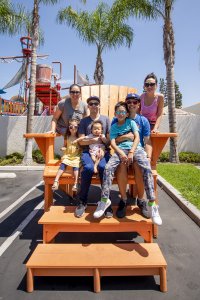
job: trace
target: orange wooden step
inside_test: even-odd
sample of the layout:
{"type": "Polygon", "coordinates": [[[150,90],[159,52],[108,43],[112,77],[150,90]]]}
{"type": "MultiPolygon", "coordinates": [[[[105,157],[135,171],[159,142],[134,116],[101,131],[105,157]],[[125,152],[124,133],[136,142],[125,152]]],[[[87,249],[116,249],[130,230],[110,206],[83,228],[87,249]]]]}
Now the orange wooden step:
{"type": "Polygon", "coordinates": [[[103,217],[99,219],[94,219],[93,214],[97,206],[88,206],[85,213],[83,217],[77,219],[74,215],[75,210],[76,206],[51,206],[49,211],[44,213],[40,219],[38,223],[43,225],[43,242],[48,243],[52,241],[59,232],[136,232],[144,238],[144,241],[151,243],[153,240],[152,236],[153,232],[153,225],[151,219],[147,219],[142,216],[139,208],[135,206],[128,206],[126,216],[125,218],[119,219],[115,217],[116,207],[113,207],[114,217],[109,219],[103,217]]]}
{"type": "Polygon", "coordinates": [[[34,276],[93,276],[94,280],[94,292],[101,292],[100,280],[101,276],[143,276],[158,275],[160,278],[160,289],[163,293],[167,291],[167,287],[166,270],[167,264],[158,245],[153,243],[145,244],[147,243],[138,244],[130,243],[128,244],[67,244],[39,244],[31,256],[26,265],[27,269],[27,291],[32,292],[34,288],[34,276]]]}

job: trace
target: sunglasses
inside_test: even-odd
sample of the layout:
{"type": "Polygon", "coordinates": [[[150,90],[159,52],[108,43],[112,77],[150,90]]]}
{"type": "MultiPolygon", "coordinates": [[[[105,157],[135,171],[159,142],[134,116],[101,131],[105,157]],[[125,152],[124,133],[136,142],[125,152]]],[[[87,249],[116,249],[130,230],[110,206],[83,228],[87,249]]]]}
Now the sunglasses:
{"type": "Polygon", "coordinates": [[[134,105],[138,104],[138,100],[127,100],[126,103],[129,104],[134,104],[134,105]]]}
{"type": "Polygon", "coordinates": [[[80,91],[70,91],[70,94],[80,94],[80,91]]]}
{"type": "Polygon", "coordinates": [[[156,83],[145,83],[145,85],[144,83],[145,87],[149,87],[150,86],[151,87],[155,86],[156,83]]]}
{"type": "Polygon", "coordinates": [[[116,111],[116,113],[115,111],[116,115],[121,115],[119,114],[123,115],[126,115],[128,113],[125,111],[116,111]]]}
{"type": "Polygon", "coordinates": [[[78,125],[69,125],[69,129],[77,129],[78,127],[78,125]]]}
{"type": "Polygon", "coordinates": [[[97,102],[91,102],[87,104],[90,106],[98,106],[100,104],[97,102]]]}

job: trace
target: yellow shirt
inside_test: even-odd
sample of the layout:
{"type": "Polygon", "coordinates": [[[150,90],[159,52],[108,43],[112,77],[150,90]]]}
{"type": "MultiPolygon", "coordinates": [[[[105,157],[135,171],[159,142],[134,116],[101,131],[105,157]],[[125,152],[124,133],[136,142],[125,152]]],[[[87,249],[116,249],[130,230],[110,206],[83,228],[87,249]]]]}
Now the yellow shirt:
{"type": "Polygon", "coordinates": [[[71,143],[76,139],[76,138],[69,136],[67,139],[67,146],[64,154],[62,158],[61,159],[62,163],[66,164],[67,166],[76,167],[80,167],[80,165],[81,149],[78,143],[74,144],[71,143]]]}

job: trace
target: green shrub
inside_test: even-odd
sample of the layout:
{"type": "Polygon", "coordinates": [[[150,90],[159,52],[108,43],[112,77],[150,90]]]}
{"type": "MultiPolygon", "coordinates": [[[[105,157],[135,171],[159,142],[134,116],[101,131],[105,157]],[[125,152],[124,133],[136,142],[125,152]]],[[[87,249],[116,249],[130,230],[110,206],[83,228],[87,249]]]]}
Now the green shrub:
{"type": "Polygon", "coordinates": [[[33,160],[39,164],[44,164],[45,162],[41,152],[38,148],[37,150],[33,150],[32,154],[33,160]]]}
{"type": "Polygon", "coordinates": [[[169,152],[162,152],[159,158],[159,161],[162,162],[169,162],[169,152]]]}
{"type": "MultiPolygon", "coordinates": [[[[4,157],[0,157],[0,166],[9,165],[14,165],[21,164],[23,159],[23,155],[19,153],[15,152],[14,153],[7,155],[4,157]]],[[[43,157],[41,151],[37,149],[38,150],[33,150],[32,155],[34,163],[35,162],[39,164],[44,164],[45,162],[43,157]]],[[[60,155],[56,154],[55,153],[55,158],[58,159],[60,159],[60,155]]]]}
{"type": "Polygon", "coordinates": [[[195,163],[200,163],[200,154],[191,152],[181,152],[179,155],[180,162],[195,163]]]}
{"type": "MultiPolygon", "coordinates": [[[[191,163],[200,163],[200,155],[199,153],[187,152],[180,152],[179,154],[179,158],[180,162],[191,163]]],[[[159,161],[162,162],[169,162],[169,152],[162,152],[159,158],[159,161]]]]}
{"type": "MultiPolygon", "coordinates": [[[[23,159],[23,155],[17,152],[14,152],[14,153],[7,155],[4,157],[0,157],[0,166],[9,165],[14,165],[21,164],[23,159]]],[[[45,164],[44,158],[43,157],[41,151],[37,149],[38,150],[33,150],[32,155],[34,163],[35,162],[39,164],[45,164]]],[[[61,158],[59,154],[55,154],[55,158],[58,159],[60,159],[61,158]]]]}
{"type": "Polygon", "coordinates": [[[54,156],[54,158],[60,160],[61,158],[61,156],[60,155],[56,153],[54,156]]]}
{"type": "Polygon", "coordinates": [[[0,160],[0,166],[8,165],[12,165],[21,164],[21,163],[23,159],[23,155],[17,152],[14,152],[14,153],[4,156],[6,157],[1,157],[0,160]]]}

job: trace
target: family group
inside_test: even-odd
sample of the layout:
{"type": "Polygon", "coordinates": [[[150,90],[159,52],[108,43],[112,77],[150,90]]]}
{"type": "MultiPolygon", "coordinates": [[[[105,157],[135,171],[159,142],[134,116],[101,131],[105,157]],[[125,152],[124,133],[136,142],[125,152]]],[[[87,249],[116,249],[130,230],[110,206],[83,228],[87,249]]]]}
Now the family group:
{"type": "MultiPolygon", "coordinates": [[[[87,103],[81,100],[81,88],[76,84],[71,85],[69,91],[69,97],[62,99],[58,104],[57,109],[53,116],[51,128],[51,133],[59,133],[64,136],[64,145],[61,149],[63,153],[60,166],[55,179],[52,189],[55,190],[59,188],[59,178],[68,166],[73,167],[74,179],[74,184],[72,189],[78,194],[79,203],[75,210],[75,217],[82,217],[87,209],[88,195],[93,174],[98,172],[101,182],[101,198],[93,215],[95,219],[104,216],[108,218],[113,217],[113,212],[110,197],[110,192],[114,175],[121,180],[117,180],[121,198],[116,213],[117,218],[122,218],[126,216],[127,198],[126,188],[127,186],[127,173],[129,168],[138,169],[142,172],[142,178],[147,200],[144,200],[144,195],[138,193],[137,204],[145,218],[152,218],[153,224],[162,225],[162,220],[158,210],[158,206],[155,202],[154,182],[151,167],[152,148],[150,134],[158,132],[159,127],[163,113],[164,99],[163,95],[156,92],[157,86],[157,79],[154,73],[147,75],[144,81],[144,93],[140,95],[133,93],[127,94],[126,98],[115,105],[115,112],[111,125],[108,116],[100,114],[101,99],[96,96],[91,96],[87,99],[87,103]],[[110,147],[114,150],[114,154],[110,155],[110,147]],[[80,187],[78,184],[79,172],[80,172],[80,187]]],[[[139,179],[135,176],[137,185],[139,179]]]]}

